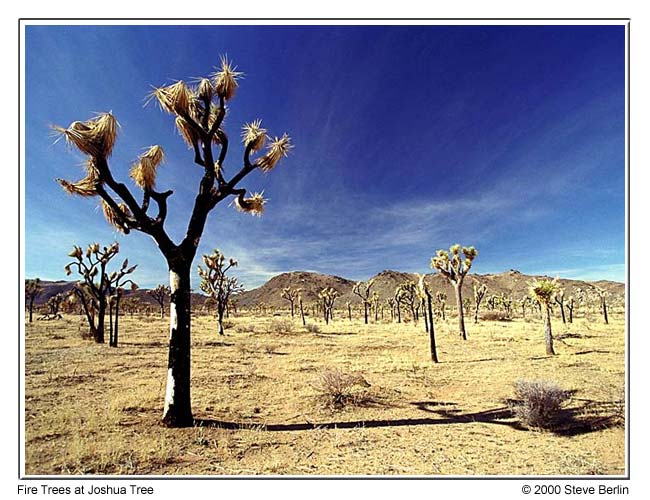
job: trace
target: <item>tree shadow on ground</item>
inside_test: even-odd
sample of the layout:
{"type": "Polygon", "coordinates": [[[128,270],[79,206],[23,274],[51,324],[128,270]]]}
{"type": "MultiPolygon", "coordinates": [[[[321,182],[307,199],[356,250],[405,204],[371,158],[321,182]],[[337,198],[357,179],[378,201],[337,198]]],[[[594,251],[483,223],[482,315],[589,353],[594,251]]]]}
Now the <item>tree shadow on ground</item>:
{"type": "MultiPolygon", "coordinates": [[[[516,419],[510,405],[481,411],[465,412],[452,402],[428,401],[410,403],[420,410],[434,416],[430,417],[391,419],[315,422],[270,424],[258,423],[245,423],[202,418],[195,419],[194,425],[198,427],[208,427],[232,430],[262,430],[272,432],[280,432],[325,429],[379,428],[432,425],[448,425],[482,423],[507,426],[518,431],[531,430],[516,419]]],[[[620,424],[620,419],[616,414],[612,414],[614,402],[601,402],[586,400],[578,400],[580,405],[562,410],[552,427],[544,430],[560,436],[570,437],[597,431],[620,424]]]]}

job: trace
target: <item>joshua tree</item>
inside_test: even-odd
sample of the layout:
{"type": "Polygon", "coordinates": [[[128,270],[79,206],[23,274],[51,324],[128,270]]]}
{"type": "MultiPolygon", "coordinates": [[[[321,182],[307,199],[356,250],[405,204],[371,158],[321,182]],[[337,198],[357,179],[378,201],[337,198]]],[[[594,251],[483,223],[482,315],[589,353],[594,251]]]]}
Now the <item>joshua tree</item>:
{"type": "Polygon", "coordinates": [[[573,319],[575,304],[575,299],[573,296],[569,296],[566,303],[565,307],[569,314],[568,315],[568,321],[569,323],[573,323],[573,319]]]}
{"type": "Polygon", "coordinates": [[[337,297],[338,297],[338,293],[335,289],[330,287],[331,288],[324,288],[318,295],[319,299],[321,300],[324,317],[327,325],[330,319],[333,319],[333,309],[334,303],[337,297]]]}
{"type": "Polygon", "coordinates": [[[526,317],[526,308],[533,305],[533,300],[531,297],[527,296],[519,300],[518,303],[522,311],[522,318],[525,319],[526,317]]]}
{"type": "Polygon", "coordinates": [[[299,308],[301,316],[303,326],[306,326],[306,322],[305,318],[303,305],[302,294],[299,294],[298,296],[299,308]]]}
{"type": "Polygon", "coordinates": [[[290,307],[291,317],[294,318],[294,304],[295,300],[299,297],[301,290],[300,288],[293,289],[290,287],[285,287],[281,293],[281,297],[286,300],[290,302],[290,307]]]}
{"type": "Polygon", "coordinates": [[[146,292],[158,303],[160,310],[160,318],[163,319],[165,312],[165,303],[166,299],[170,296],[171,291],[169,286],[163,284],[159,284],[153,289],[146,292]]]}
{"type": "Polygon", "coordinates": [[[529,291],[532,298],[536,300],[545,313],[544,317],[545,327],[545,338],[546,354],[550,355],[554,355],[553,340],[551,324],[551,304],[558,289],[557,280],[542,279],[532,282],[529,287],[529,291]]]}
{"type": "Polygon", "coordinates": [[[432,296],[431,291],[425,281],[425,275],[418,275],[419,278],[417,287],[418,293],[422,301],[423,307],[423,313],[425,320],[425,328],[430,338],[430,350],[431,358],[434,363],[439,363],[436,350],[434,326],[434,319],[432,305],[432,296]],[[426,301],[426,309],[424,309],[424,304],[426,301]]]}
{"type": "Polygon", "coordinates": [[[348,311],[348,316],[350,323],[352,320],[352,305],[350,301],[346,301],[345,303],[348,311]]]}
{"type": "Polygon", "coordinates": [[[169,267],[171,293],[170,316],[170,333],[167,384],[162,423],[172,427],[191,426],[194,422],[191,408],[190,385],[190,326],[191,322],[190,299],[190,281],[191,267],[210,211],[219,203],[232,196],[238,210],[258,215],[262,214],[266,200],[258,193],[246,198],[246,189],[238,187],[245,176],[258,169],[269,173],[292,148],[287,134],[273,140],[265,153],[252,160],[251,154],[260,151],[268,138],[258,119],[244,126],[243,140],[245,148],[242,168],[228,179],[224,163],[227,153],[229,140],[222,126],[227,111],[225,102],[231,100],[238,86],[237,79],[240,75],[226,58],[221,58],[221,66],[211,78],[202,78],[196,87],[191,87],[182,81],[152,90],[151,98],[157,100],[163,110],[173,115],[180,134],[193,151],[194,161],[203,171],[185,236],[179,244],[172,241],[163,226],[167,217],[167,201],[173,192],[155,190],[156,171],[164,157],[161,146],[153,146],[139,157],[131,171],[131,177],[143,191],[142,202],[138,202],[128,187],[115,179],[108,163],[116,139],[117,122],[111,113],[105,113],[84,122],[74,122],[67,128],[57,127],[67,140],[87,156],[86,177],[75,183],[58,180],[67,192],[83,196],[100,196],[107,221],[126,234],[135,229],[149,235],[155,240],[169,267]],[[155,216],[148,215],[152,199],[159,210],[155,216]],[[220,147],[215,161],[213,146],[220,147]]]}
{"type": "Polygon", "coordinates": [[[231,258],[226,262],[225,256],[216,248],[211,255],[204,254],[203,259],[206,269],[198,265],[198,274],[201,279],[200,285],[200,289],[214,300],[217,306],[218,330],[219,335],[224,335],[223,322],[223,317],[230,299],[232,295],[241,292],[243,288],[237,278],[227,276],[226,273],[232,268],[237,266],[238,262],[231,258]]]}
{"type": "Polygon", "coordinates": [[[462,294],[462,287],[464,279],[471,267],[474,260],[479,253],[473,246],[461,248],[460,244],[456,244],[451,247],[449,252],[442,250],[438,250],[436,256],[431,258],[431,267],[437,270],[447,278],[454,288],[456,299],[458,314],[459,333],[463,340],[467,339],[464,321],[462,294]],[[464,258],[460,257],[462,252],[464,258]]]}
{"type": "Polygon", "coordinates": [[[109,283],[108,289],[109,297],[109,321],[110,325],[109,332],[109,346],[114,347],[118,347],[119,325],[119,311],[120,301],[126,285],[130,285],[132,290],[137,290],[137,285],[130,278],[123,279],[136,269],[137,265],[129,267],[128,259],[125,259],[119,271],[110,273],[108,277],[109,283]],[[113,314],[115,318],[113,323],[113,314]]]}
{"type": "Polygon", "coordinates": [[[559,305],[560,310],[563,324],[566,324],[565,306],[564,301],[565,303],[565,292],[563,289],[559,288],[555,294],[554,301],[555,303],[559,305]]]}
{"type": "Polygon", "coordinates": [[[609,293],[605,290],[601,288],[596,288],[596,292],[598,296],[600,302],[600,306],[603,316],[603,320],[605,324],[608,324],[608,319],[607,300],[609,297],[609,293]]]}
{"type": "Polygon", "coordinates": [[[111,282],[109,278],[107,267],[110,261],[119,251],[119,243],[114,243],[110,246],[101,248],[97,242],[89,245],[85,253],[85,258],[81,247],[75,246],[68,255],[76,259],[65,266],[66,275],[71,275],[73,266],[83,278],[83,286],[75,290],[81,300],[89,322],[90,334],[97,343],[104,343],[104,322],[108,296],[110,291],[111,282]],[[97,323],[95,324],[95,315],[90,313],[90,301],[97,311],[97,323]]]}
{"type": "Polygon", "coordinates": [[[487,286],[484,283],[478,286],[478,282],[475,282],[473,286],[474,298],[474,306],[475,304],[474,313],[474,323],[478,323],[478,316],[480,305],[488,290],[487,286]]]}
{"type": "Polygon", "coordinates": [[[416,283],[411,281],[407,281],[402,283],[397,287],[396,294],[396,301],[403,304],[407,305],[411,312],[411,316],[414,322],[417,322],[417,318],[415,309],[415,305],[419,298],[418,296],[416,283]]]}
{"type": "Polygon", "coordinates": [[[438,291],[435,295],[436,302],[437,304],[437,308],[441,317],[441,318],[444,322],[446,319],[446,304],[447,296],[445,293],[438,291]]]}
{"type": "Polygon", "coordinates": [[[512,306],[512,297],[503,293],[501,293],[499,297],[498,302],[500,306],[504,312],[507,318],[511,318],[512,306]]]}
{"type": "Polygon", "coordinates": [[[33,306],[35,299],[39,296],[42,291],[41,282],[39,278],[31,280],[27,280],[25,287],[25,294],[26,302],[28,302],[29,318],[29,323],[32,323],[33,315],[33,306]]]}
{"type": "Polygon", "coordinates": [[[399,285],[395,290],[394,295],[394,302],[397,315],[398,323],[401,323],[401,305],[404,301],[404,300],[403,294],[404,292],[399,285]]]}
{"type": "Polygon", "coordinates": [[[390,297],[386,299],[386,303],[389,308],[390,308],[391,316],[391,321],[394,321],[395,317],[395,310],[396,302],[394,298],[390,297]]]}
{"type": "Polygon", "coordinates": [[[376,291],[372,293],[372,295],[371,299],[373,310],[374,308],[374,318],[376,324],[378,321],[378,317],[379,305],[380,297],[379,295],[376,291]]]}
{"type": "Polygon", "coordinates": [[[45,305],[46,309],[46,313],[37,319],[44,320],[50,320],[61,319],[62,317],[60,313],[61,304],[62,304],[65,298],[63,294],[59,293],[49,298],[45,305]]]}
{"type": "Polygon", "coordinates": [[[361,300],[364,308],[364,320],[365,324],[368,324],[368,311],[371,304],[371,288],[374,283],[374,278],[365,283],[361,282],[357,282],[353,287],[353,293],[358,296],[361,300]]]}

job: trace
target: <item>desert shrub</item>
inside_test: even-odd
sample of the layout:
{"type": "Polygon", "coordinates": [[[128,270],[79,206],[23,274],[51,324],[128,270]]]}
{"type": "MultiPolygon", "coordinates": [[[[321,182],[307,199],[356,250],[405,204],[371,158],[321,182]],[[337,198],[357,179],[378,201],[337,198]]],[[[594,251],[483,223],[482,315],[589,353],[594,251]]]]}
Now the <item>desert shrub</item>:
{"type": "Polygon", "coordinates": [[[310,333],[320,333],[321,330],[319,325],[315,323],[308,323],[305,325],[305,329],[310,333]]]}
{"type": "Polygon", "coordinates": [[[570,398],[570,393],[562,389],[554,382],[546,380],[519,380],[514,383],[515,395],[515,400],[511,402],[512,409],[516,417],[525,425],[529,427],[550,428],[556,424],[560,416],[562,407],[570,398]]]}
{"type": "Polygon", "coordinates": [[[276,344],[266,344],[263,346],[263,350],[268,354],[273,354],[277,351],[278,347],[278,345],[276,344]]]}
{"type": "Polygon", "coordinates": [[[235,322],[228,320],[223,320],[222,323],[224,329],[231,329],[235,327],[235,322]]]}
{"type": "Polygon", "coordinates": [[[240,324],[236,326],[236,330],[239,332],[246,333],[254,333],[256,328],[254,324],[250,323],[248,324],[240,324]]]}
{"type": "Polygon", "coordinates": [[[294,326],[291,320],[285,318],[281,319],[277,318],[273,318],[268,327],[269,333],[292,333],[294,326]]]}
{"type": "Polygon", "coordinates": [[[317,399],[321,402],[324,407],[332,409],[339,409],[349,405],[359,405],[369,401],[370,399],[367,389],[371,386],[360,373],[346,373],[337,368],[335,369],[328,369],[321,373],[320,378],[312,385],[317,392],[317,399]]]}
{"type": "Polygon", "coordinates": [[[511,318],[503,311],[492,310],[490,311],[486,311],[481,314],[481,319],[485,321],[511,321],[511,318]]]}

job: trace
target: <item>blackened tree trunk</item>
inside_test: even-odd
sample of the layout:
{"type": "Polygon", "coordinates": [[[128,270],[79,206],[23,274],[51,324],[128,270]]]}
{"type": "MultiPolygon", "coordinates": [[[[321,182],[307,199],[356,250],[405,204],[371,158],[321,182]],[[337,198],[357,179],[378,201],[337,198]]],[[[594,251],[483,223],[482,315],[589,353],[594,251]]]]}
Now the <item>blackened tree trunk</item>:
{"type": "Polygon", "coordinates": [[[190,385],[190,338],[191,310],[190,287],[190,272],[191,258],[187,261],[176,264],[170,265],[170,336],[167,383],[163,416],[163,424],[172,427],[185,427],[193,425],[193,417],[191,408],[190,385]]]}
{"type": "Polygon", "coordinates": [[[299,297],[299,306],[302,322],[303,326],[306,326],[306,322],[304,313],[303,302],[301,297],[299,297]]]}
{"type": "Polygon", "coordinates": [[[94,334],[94,338],[96,343],[105,343],[105,338],[104,329],[106,307],[107,305],[104,297],[104,300],[100,300],[98,306],[97,324],[95,328],[94,334]]]}
{"type": "Polygon", "coordinates": [[[398,302],[396,305],[396,309],[398,321],[398,323],[401,323],[401,316],[400,305],[398,302]]]}
{"type": "Polygon", "coordinates": [[[454,287],[456,298],[458,314],[458,320],[459,334],[463,340],[467,340],[467,338],[464,321],[464,314],[462,298],[462,280],[461,282],[455,283],[454,287]]]}
{"type": "Polygon", "coordinates": [[[601,299],[602,306],[602,310],[604,322],[606,324],[608,324],[608,315],[606,301],[603,297],[603,299],[601,299]]]}
{"type": "Polygon", "coordinates": [[[33,315],[33,306],[35,298],[34,296],[30,297],[29,306],[29,323],[32,323],[33,315]]]}
{"type": "Polygon", "coordinates": [[[546,306],[545,327],[545,339],[546,355],[555,355],[555,353],[553,345],[553,341],[551,325],[551,316],[550,307],[546,306]]]}
{"type": "Polygon", "coordinates": [[[435,339],[434,324],[433,312],[432,303],[432,299],[429,294],[427,297],[427,304],[429,319],[429,326],[430,346],[431,358],[434,363],[438,363],[439,361],[437,355],[435,339]]]}
{"type": "Polygon", "coordinates": [[[367,324],[368,324],[368,304],[364,302],[364,323],[367,324]]]}
{"type": "Polygon", "coordinates": [[[109,317],[109,346],[113,346],[114,339],[113,318],[113,306],[112,302],[110,302],[108,307],[109,317]]]}
{"type": "Polygon", "coordinates": [[[422,297],[421,306],[423,313],[425,328],[425,332],[429,334],[429,324],[427,311],[425,308],[425,301],[422,297]]]}
{"type": "Polygon", "coordinates": [[[351,323],[352,319],[351,305],[349,302],[347,305],[348,310],[348,314],[349,320],[351,323]]]}

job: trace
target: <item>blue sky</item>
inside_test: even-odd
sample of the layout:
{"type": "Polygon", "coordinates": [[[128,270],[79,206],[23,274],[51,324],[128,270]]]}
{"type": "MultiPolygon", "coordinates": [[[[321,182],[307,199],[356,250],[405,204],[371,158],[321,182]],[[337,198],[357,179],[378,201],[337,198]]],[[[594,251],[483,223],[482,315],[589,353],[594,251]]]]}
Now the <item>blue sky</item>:
{"type": "Polygon", "coordinates": [[[168,157],[157,177],[159,189],[174,189],[166,229],[175,242],[182,240],[202,171],[174,129],[173,119],[153,105],[142,107],[151,87],[210,74],[222,54],[227,54],[245,74],[224,125],[231,141],[225,172],[232,174],[240,168],[243,149],[238,141],[241,124],[259,117],[272,136],[289,132],[295,146],[290,156],[268,175],[255,171],[241,185],[252,191],[263,190],[269,201],[262,219],[240,213],[224,201],[210,215],[198,254],[217,248],[241,262],[237,274],[250,289],[281,272],[304,269],[363,280],[385,269],[428,273],[430,255],[457,242],[478,247],[475,273],[494,273],[514,268],[526,273],[544,273],[568,278],[625,280],[625,34],[623,26],[439,26],[417,27],[343,26],[26,26],[26,49],[25,276],[65,280],[63,269],[72,244],[121,242],[121,255],[140,265],[133,278],[146,288],[167,281],[166,266],[152,239],[143,234],[118,234],[104,220],[97,200],[67,196],[53,180],[59,176],[73,181],[82,177],[82,155],[52,138],[48,125],[88,119],[96,112],[113,111],[121,125],[111,164],[115,176],[127,182],[130,163],[148,146],[161,143],[168,157]]]}

